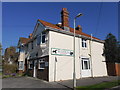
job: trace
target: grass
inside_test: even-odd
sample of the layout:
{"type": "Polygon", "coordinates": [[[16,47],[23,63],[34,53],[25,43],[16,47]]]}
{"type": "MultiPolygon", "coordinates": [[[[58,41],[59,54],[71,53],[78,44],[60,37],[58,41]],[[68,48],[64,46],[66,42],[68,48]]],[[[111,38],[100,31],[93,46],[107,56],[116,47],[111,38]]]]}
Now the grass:
{"type": "Polygon", "coordinates": [[[120,85],[120,80],[117,81],[105,82],[97,84],[86,86],[77,87],[77,90],[82,90],[80,89],[87,90],[93,90],[94,89],[95,90],[97,87],[97,90],[103,90],[107,88],[112,88],[112,87],[120,85]]]}

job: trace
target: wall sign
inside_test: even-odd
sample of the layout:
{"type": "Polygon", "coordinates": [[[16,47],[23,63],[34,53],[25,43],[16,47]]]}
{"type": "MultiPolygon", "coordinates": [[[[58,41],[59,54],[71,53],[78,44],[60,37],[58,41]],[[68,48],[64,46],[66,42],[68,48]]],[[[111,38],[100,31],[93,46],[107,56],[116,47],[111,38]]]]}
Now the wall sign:
{"type": "Polygon", "coordinates": [[[73,56],[73,50],[62,49],[56,48],[51,48],[51,54],[54,55],[67,56],[73,56]]]}

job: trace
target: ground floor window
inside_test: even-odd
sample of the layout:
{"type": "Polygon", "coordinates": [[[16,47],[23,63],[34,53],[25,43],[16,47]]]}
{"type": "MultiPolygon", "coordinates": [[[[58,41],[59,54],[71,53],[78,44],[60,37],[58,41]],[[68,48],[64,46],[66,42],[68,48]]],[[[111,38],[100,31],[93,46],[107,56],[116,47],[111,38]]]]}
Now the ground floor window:
{"type": "Polygon", "coordinates": [[[29,69],[33,69],[33,61],[29,61],[29,69]]]}
{"type": "Polygon", "coordinates": [[[44,59],[40,59],[38,63],[38,69],[45,69],[45,60],[44,59]]]}
{"type": "Polygon", "coordinates": [[[24,68],[24,66],[23,61],[19,61],[19,70],[23,70],[24,68]]]}
{"type": "Polygon", "coordinates": [[[82,70],[85,70],[90,69],[90,62],[89,58],[82,58],[82,70]]]}

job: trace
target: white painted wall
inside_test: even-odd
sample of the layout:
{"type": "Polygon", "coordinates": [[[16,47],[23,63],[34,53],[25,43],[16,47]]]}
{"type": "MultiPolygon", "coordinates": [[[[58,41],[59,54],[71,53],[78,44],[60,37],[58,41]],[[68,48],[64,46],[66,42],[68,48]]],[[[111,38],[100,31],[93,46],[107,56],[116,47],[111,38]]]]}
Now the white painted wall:
{"type": "Polygon", "coordinates": [[[92,58],[93,69],[93,73],[94,77],[99,76],[106,76],[107,74],[107,70],[106,65],[105,58],[106,57],[102,56],[103,52],[103,44],[95,42],[92,42],[92,56],[93,60],[92,58]]]}
{"type": "MultiPolygon", "coordinates": [[[[51,48],[55,48],[64,49],[73,50],[73,37],[69,35],[63,34],[57,32],[49,31],[49,81],[53,81],[56,80],[54,81],[64,80],[73,79],[73,57],[71,56],[63,56],[55,55],[51,55],[51,48]],[[55,57],[57,60],[56,64],[55,62],[55,57]]],[[[94,77],[99,76],[106,76],[107,74],[106,66],[105,62],[101,62],[105,60],[106,59],[102,56],[103,48],[103,43],[101,43],[93,41],[92,44],[92,61],[93,75],[94,77]]],[[[90,55],[89,40],[87,40],[87,48],[82,48],[81,45],[81,38],[76,37],[76,58],[75,56],[76,60],[76,77],[77,79],[82,78],[81,75],[82,74],[81,71],[81,58],[83,57],[90,58],[89,53],[90,55]]]]}

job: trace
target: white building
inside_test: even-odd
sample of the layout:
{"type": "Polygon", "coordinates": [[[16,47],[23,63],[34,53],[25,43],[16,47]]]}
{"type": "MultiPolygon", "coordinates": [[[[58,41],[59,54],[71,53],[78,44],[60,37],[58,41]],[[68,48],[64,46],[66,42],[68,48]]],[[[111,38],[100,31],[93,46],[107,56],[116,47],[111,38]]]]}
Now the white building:
{"type": "MultiPolygon", "coordinates": [[[[64,80],[73,79],[73,28],[69,27],[69,17],[68,19],[69,14],[66,8],[63,8],[61,14],[61,23],[57,24],[52,24],[42,20],[38,20],[34,30],[30,37],[31,38],[26,39],[24,44],[23,41],[25,40],[19,40],[18,46],[21,50],[20,49],[19,64],[20,68],[18,69],[28,73],[28,75],[38,78],[43,79],[49,81],[55,81],[64,80]]],[[[105,58],[106,57],[102,56],[103,52],[103,44],[105,42],[97,38],[91,36],[82,32],[82,29],[80,25],[79,24],[76,28],[76,35],[75,40],[76,44],[75,49],[76,49],[75,53],[76,73],[76,77],[77,79],[87,77],[92,77],[107,76],[107,71],[106,67],[105,58]],[[92,42],[91,40],[92,38],[92,42]]]]}

